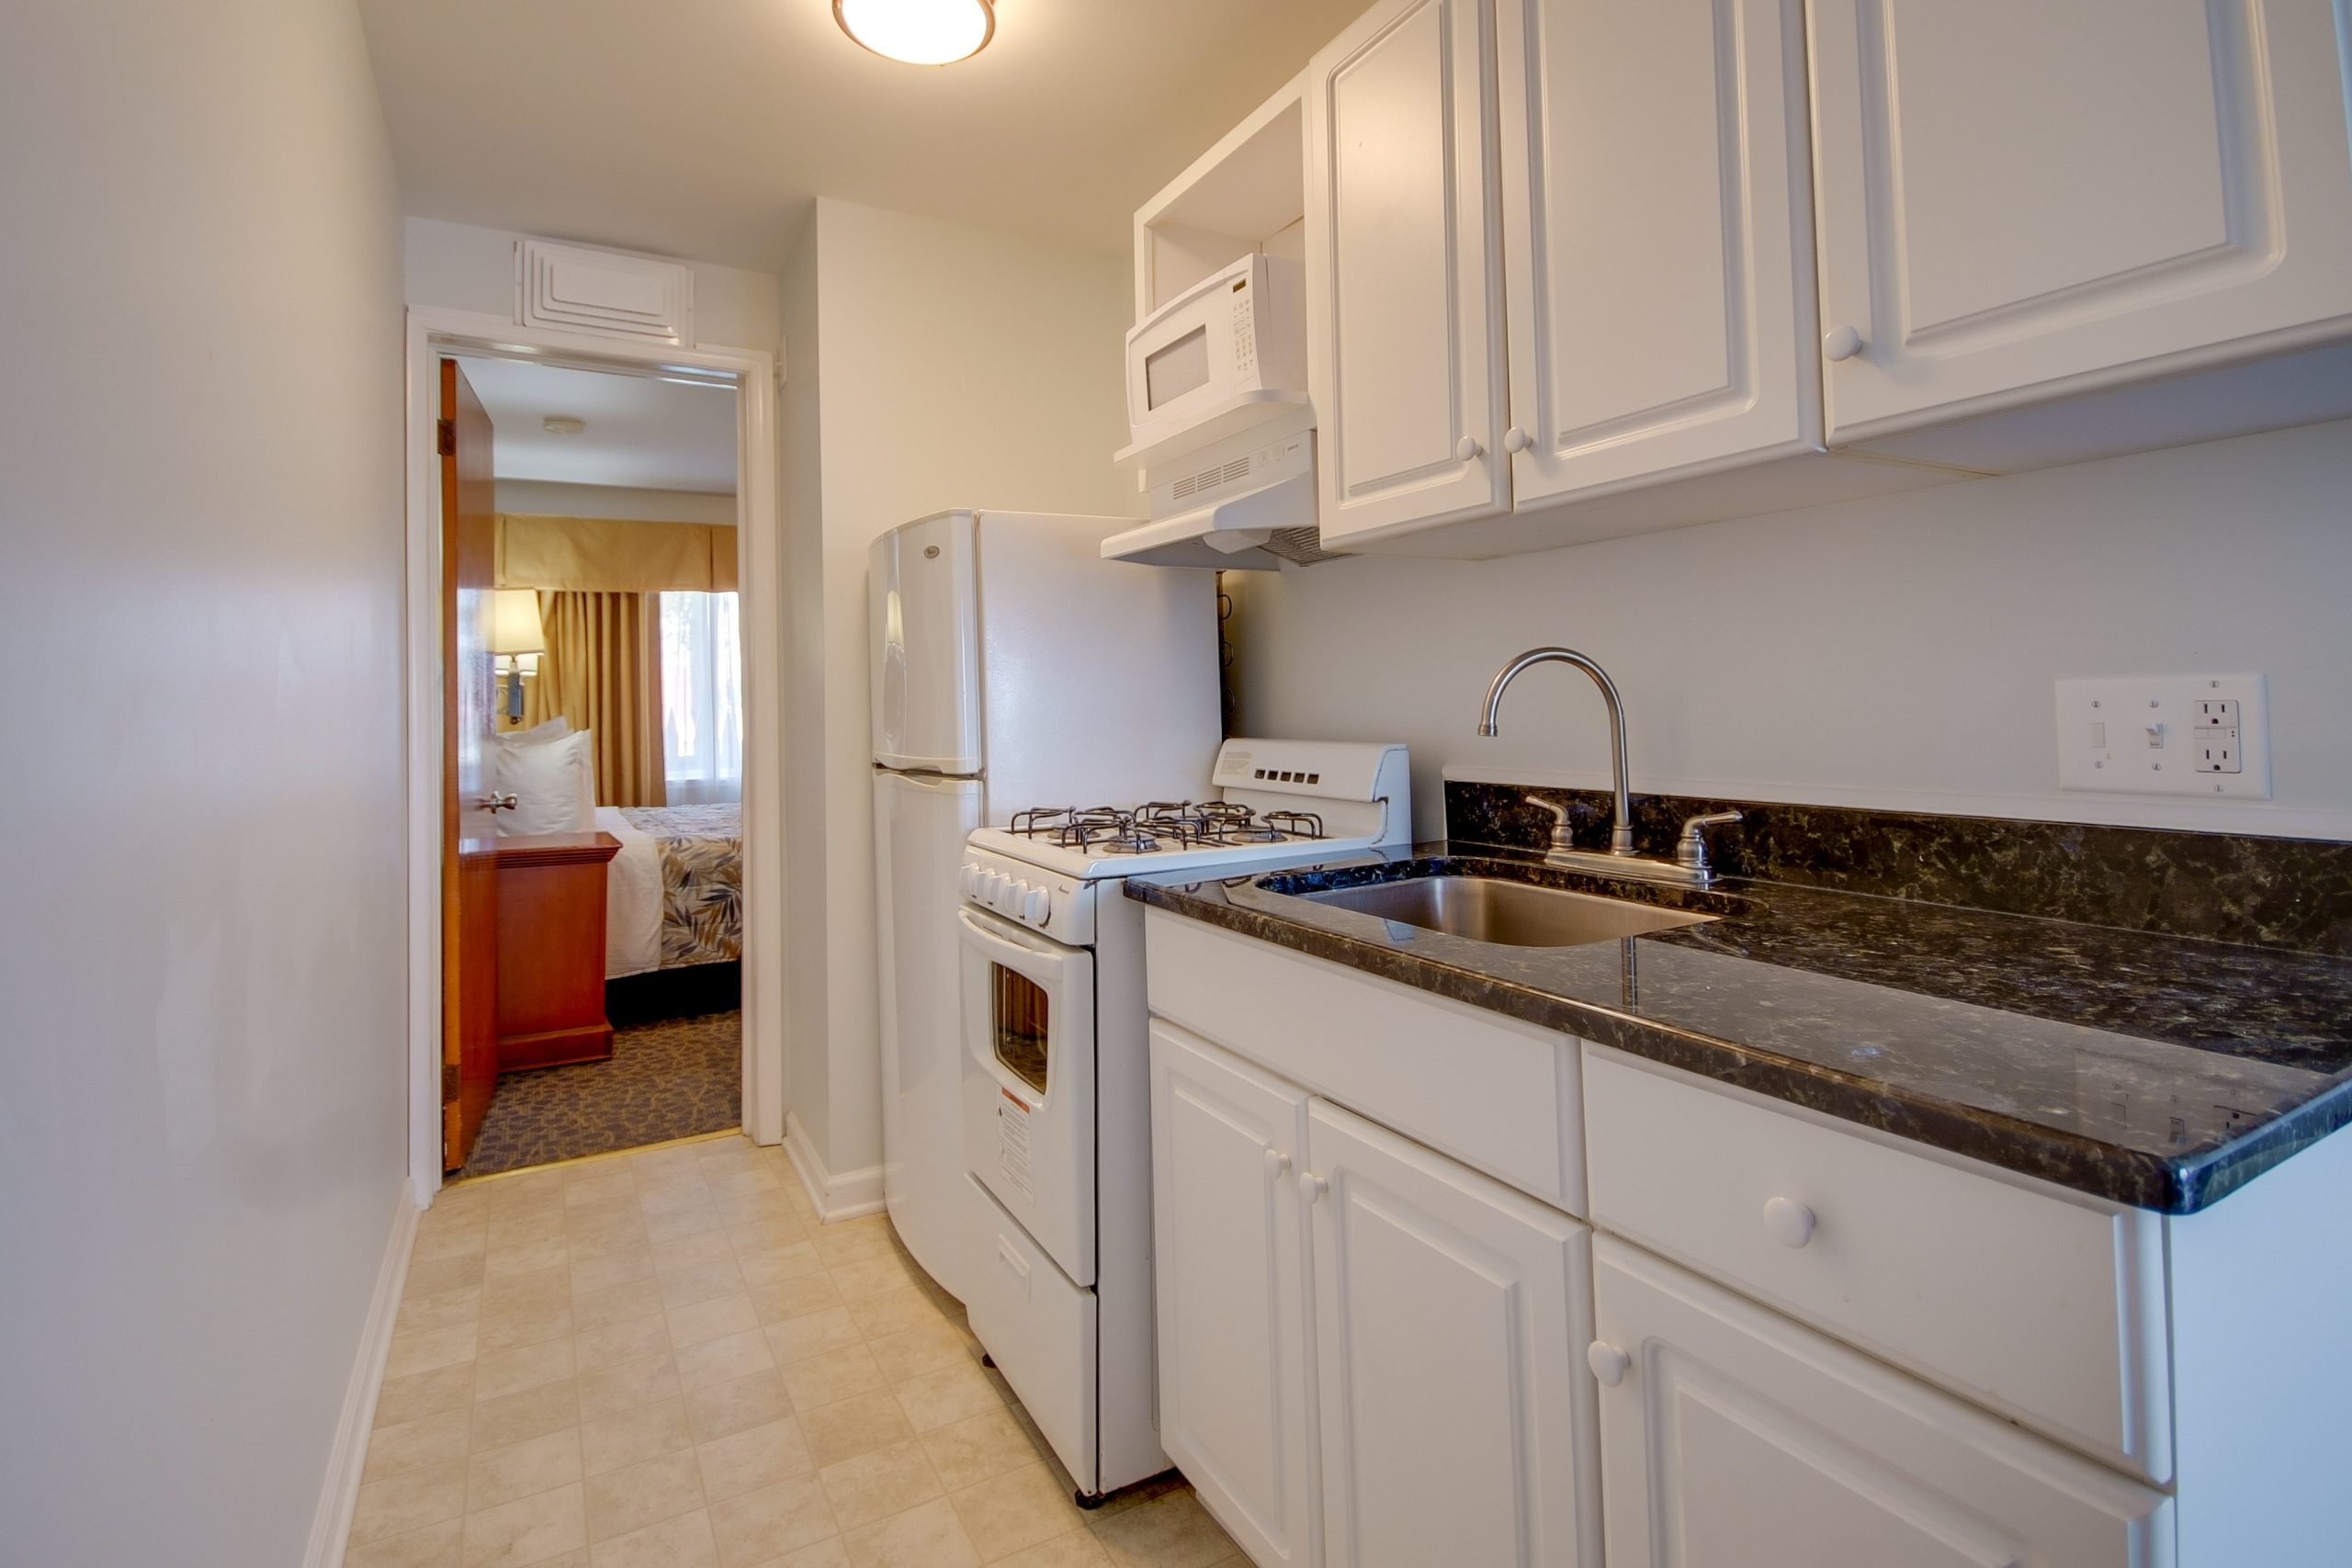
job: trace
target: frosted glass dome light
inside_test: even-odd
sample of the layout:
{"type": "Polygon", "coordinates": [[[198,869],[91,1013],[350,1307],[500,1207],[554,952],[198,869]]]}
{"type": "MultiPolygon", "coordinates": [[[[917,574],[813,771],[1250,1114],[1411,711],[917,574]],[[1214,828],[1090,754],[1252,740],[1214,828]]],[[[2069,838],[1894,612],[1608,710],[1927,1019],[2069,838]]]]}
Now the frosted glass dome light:
{"type": "Polygon", "coordinates": [[[834,0],[833,8],[838,24],[852,39],[872,51],[895,61],[922,65],[943,65],[964,60],[978,52],[992,38],[994,20],[991,0],[834,0]]]}

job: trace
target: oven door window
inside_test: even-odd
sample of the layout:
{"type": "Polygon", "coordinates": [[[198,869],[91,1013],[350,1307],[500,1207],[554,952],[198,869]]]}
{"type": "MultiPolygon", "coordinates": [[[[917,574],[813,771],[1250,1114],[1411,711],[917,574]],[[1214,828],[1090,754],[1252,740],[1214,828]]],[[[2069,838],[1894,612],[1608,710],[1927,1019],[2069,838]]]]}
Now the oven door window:
{"type": "Polygon", "coordinates": [[[1042,1096],[1047,1090],[1050,1061],[1048,994],[1034,981],[1001,964],[990,964],[991,1026],[995,1059],[1007,1072],[1042,1096]]]}

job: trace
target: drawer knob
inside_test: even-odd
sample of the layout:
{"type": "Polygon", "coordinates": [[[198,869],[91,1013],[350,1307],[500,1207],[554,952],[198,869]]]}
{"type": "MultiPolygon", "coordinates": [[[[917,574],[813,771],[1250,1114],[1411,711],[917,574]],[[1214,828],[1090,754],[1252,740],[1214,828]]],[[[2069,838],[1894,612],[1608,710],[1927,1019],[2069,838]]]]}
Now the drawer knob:
{"type": "Polygon", "coordinates": [[[1268,1147],[1263,1154],[1264,1167],[1269,1179],[1278,1179],[1287,1171],[1290,1163],[1289,1156],[1278,1149],[1268,1147]]]}
{"type": "Polygon", "coordinates": [[[1810,1208],[1783,1197],[1774,1196],[1763,1207],[1763,1217],[1766,1228],[1772,1237],[1785,1247],[1794,1249],[1806,1247],[1815,1227],[1815,1215],[1810,1208]]]}
{"type": "Polygon", "coordinates": [[[1865,341],[1859,331],[1849,323],[1834,328],[1824,336],[1824,351],[1826,357],[1832,361],[1842,361],[1849,359],[1860,354],[1865,345],[1865,341]]]}
{"type": "Polygon", "coordinates": [[[1298,1189],[1303,1201],[1310,1205],[1318,1200],[1328,1189],[1328,1183],[1324,1179],[1311,1172],[1302,1172],[1298,1178],[1298,1189]]]}
{"type": "Polygon", "coordinates": [[[1588,1347],[1588,1363],[1594,1376],[1603,1386],[1615,1387],[1621,1383],[1631,1366],[1631,1357],[1617,1346],[1597,1339],[1588,1347]]]}

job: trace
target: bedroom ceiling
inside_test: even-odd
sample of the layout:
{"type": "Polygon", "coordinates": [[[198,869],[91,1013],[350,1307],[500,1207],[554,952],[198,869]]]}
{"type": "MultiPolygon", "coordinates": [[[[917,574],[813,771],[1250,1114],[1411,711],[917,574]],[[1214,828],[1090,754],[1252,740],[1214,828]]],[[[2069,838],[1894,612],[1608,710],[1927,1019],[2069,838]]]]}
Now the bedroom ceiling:
{"type": "Polygon", "coordinates": [[[817,194],[1125,253],[1132,209],[1302,66],[1368,0],[999,0],[996,37],[978,57],[939,70],[892,63],[862,50],[837,28],[827,0],[360,0],[409,213],[769,270],[779,268],[817,194]]]}
{"type": "Polygon", "coordinates": [[[523,361],[465,358],[462,370],[492,418],[496,478],[729,494],[736,489],[736,408],[733,389],[560,367],[523,361]],[[580,434],[548,433],[542,423],[550,415],[577,417],[586,423],[580,434]]]}

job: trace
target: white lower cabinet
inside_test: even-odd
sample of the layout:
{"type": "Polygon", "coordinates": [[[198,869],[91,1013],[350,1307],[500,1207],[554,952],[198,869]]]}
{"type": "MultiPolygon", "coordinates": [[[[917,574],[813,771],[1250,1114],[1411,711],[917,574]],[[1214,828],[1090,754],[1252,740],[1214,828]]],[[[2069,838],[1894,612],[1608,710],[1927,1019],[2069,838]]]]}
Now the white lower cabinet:
{"type": "Polygon", "coordinates": [[[1368,1568],[1430,1568],[1437,1563],[1516,1568],[1600,1568],[1593,1381],[1577,1353],[1589,1322],[1590,1232],[1583,1224],[1319,1100],[1309,1106],[1308,1171],[1301,1179],[1312,1213],[1314,1322],[1320,1390],[1324,1535],[1329,1562],[1368,1568]]]}
{"type": "Polygon", "coordinates": [[[2175,1561],[2171,1500],[1605,1235],[1595,1243],[1598,1334],[1590,1359],[1608,1384],[1600,1392],[1607,1540],[1612,1568],[2159,1568],[2175,1561]]]}
{"type": "Polygon", "coordinates": [[[1151,1027],[1151,1089],[1161,1445],[1227,1529],[1262,1568],[1320,1562],[1314,1464],[1314,1375],[1309,1354],[1304,1214],[1295,1174],[1306,1143],[1306,1093],[1159,1019],[1151,1027]]]}

